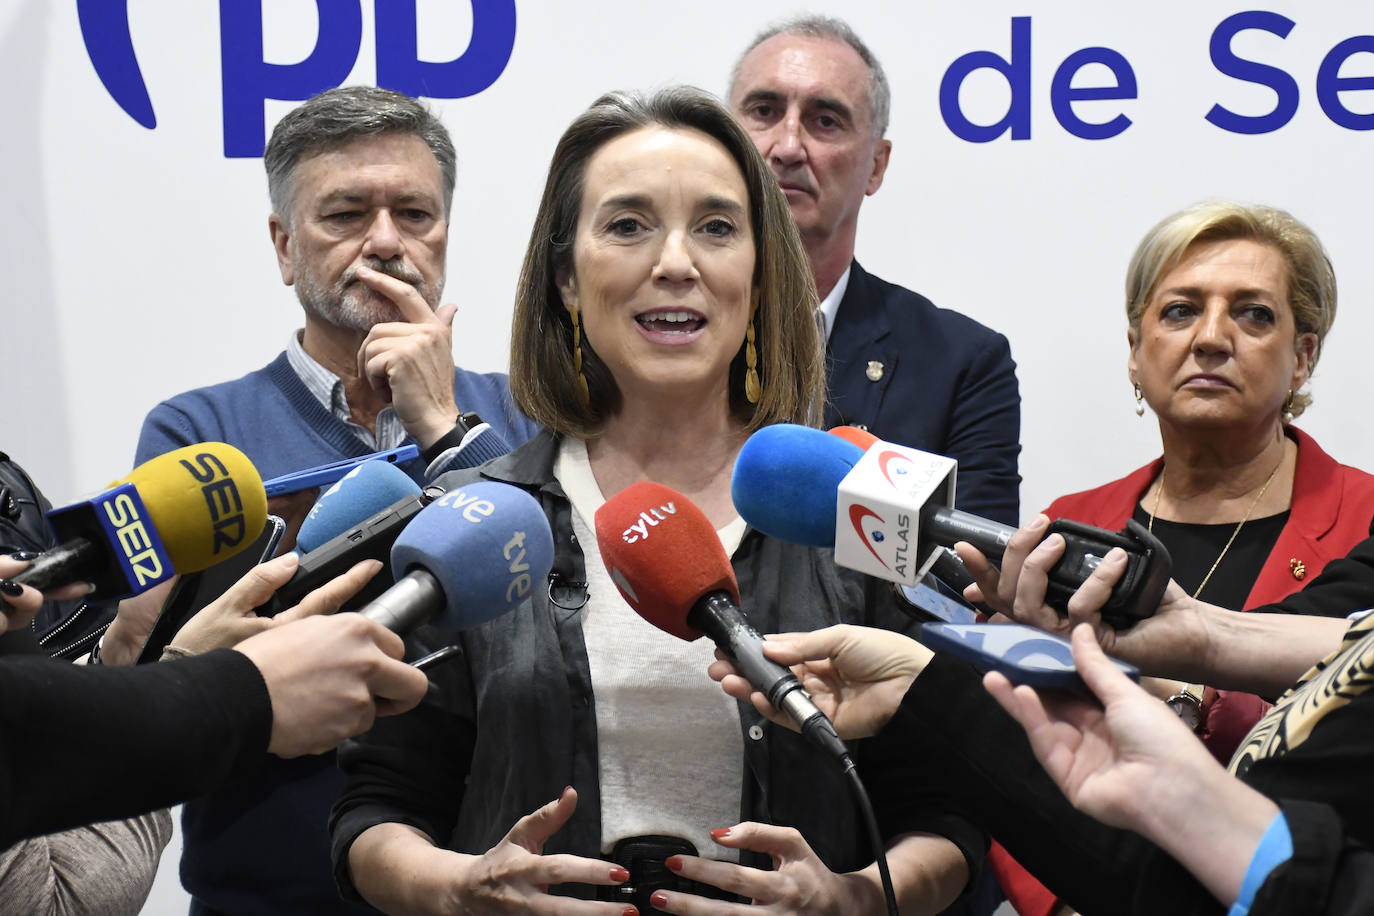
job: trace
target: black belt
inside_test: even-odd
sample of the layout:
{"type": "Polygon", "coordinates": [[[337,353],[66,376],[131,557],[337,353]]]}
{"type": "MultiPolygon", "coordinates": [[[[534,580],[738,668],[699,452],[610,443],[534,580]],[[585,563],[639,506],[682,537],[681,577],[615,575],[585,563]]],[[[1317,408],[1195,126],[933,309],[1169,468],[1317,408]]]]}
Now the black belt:
{"type": "Polygon", "coordinates": [[[671,872],[664,863],[665,858],[676,855],[697,856],[697,850],[691,842],[679,837],[660,835],[646,835],[624,838],[618,841],[607,858],[629,871],[630,879],[620,886],[597,886],[597,900],[635,906],[642,913],[652,912],[653,908],[649,901],[652,894],[659,890],[691,894],[703,897],[733,902],[748,903],[747,899],[713,886],[688,879],[671,872]]]}

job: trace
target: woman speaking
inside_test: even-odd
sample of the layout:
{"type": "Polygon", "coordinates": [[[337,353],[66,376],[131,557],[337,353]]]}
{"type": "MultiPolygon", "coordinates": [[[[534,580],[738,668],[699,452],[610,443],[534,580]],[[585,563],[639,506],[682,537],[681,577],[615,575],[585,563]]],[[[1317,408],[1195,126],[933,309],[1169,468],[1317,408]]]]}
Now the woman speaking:
{"type": "MultiPolygon", "coordinates": [[[[386,911],[622,914],[655,907],[673,912],[718,912],[723,899],[771,903],[788,912],[882,912],[876,866],[837,768],[751,708],[722,698],[701,672],[713,655],[705,639],[686,644],[646,624],[622,601],[599,556],[592,517],[603,502],[641,479],[669,485],[705,511],[732,559],[745,608],[757,630],[809,629],[844,620],[906,629],[890,588],[835,566],[830,552],[787,544],[746,529],[729,498],[735,455],[751,431],[771,422],[815,422],[822,394],[821,348],[811,313],[816,301],[810,271],[778,184],[746,134],[710,95],[679,87],[645,98],[606,95],[574,121],[557,146],[524,264],[512,332],[511,389],[520,408],[550,431],[473,473],[526,488],[542,502],[554,533],[556,559],[549,589],[503,618],[457,635],[463,658],[434,671],[439,695],[395,727],[379,728],[340,754],[350,780],[331,822],[340,885],[386,911]]],[[[916,780],[885,766],[883,744],[857,747],[859,771],[884,818],[887,852],[904,913],[938,912],[960,892],[984,841],[916,780]]]]}

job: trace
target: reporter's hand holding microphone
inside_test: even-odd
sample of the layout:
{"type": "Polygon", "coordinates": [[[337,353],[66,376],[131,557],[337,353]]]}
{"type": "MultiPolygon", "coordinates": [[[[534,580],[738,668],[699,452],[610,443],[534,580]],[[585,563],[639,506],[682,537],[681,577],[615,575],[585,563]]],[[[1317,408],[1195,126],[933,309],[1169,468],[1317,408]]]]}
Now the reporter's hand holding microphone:
{"type": "MultiPolygon", "coordinates": [[[[198,571],[223,560],[251,544],[266,520],[266,499],[260,475],[242,452],[223,443],[201,443],[151,459],[100,494],[50,514],[61,545],[29,562],[0,557],[0,577],[4,577],[2,627],[28,624],[43,598],[30,582],[43,586],[50,598],[84,594],[113,597],[147,591],[176,572],[198,571]]],[[[376,561],[361,563],[307,596],[297,606],[273,618],[259,618],[253,611],[293,574],[296,560],[284,557],[254,568],[222,597],[203,610],[178,634],[186,655],[235,646],[260,669],[272,702],[273,724],[269,750],[284,756],[323,752],[369,727],[376,715],[400,713],[418,703],[427,688],[426,676],[400,660],[405,650],[399,636],[356,615],[318,616],[334,612],[381,568],[376,561]]]]}

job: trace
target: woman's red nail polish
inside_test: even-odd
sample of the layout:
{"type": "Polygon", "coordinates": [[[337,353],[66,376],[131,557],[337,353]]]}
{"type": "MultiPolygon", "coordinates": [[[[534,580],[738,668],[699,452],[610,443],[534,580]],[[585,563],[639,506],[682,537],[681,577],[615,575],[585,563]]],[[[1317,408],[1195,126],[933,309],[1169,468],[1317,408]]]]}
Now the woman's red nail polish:
{"type": "Polygon", "coordinates": [[[628,880],[630,876],[629,871],[623,867],[618,866],[611,869],[609,876],[611,880],[618,883],[622,883],[628,880]]]}
{"type": "Polygon", "coordinates": [[[665,907],[668,903],[668,899],[663,891],[655,891],[650,898],[650,903],[655,907],[665,907]]]}
{"type": "Polygon", "coordinates": [[[710,831],[710,836],[714,839],[719,839],[730,836],[730,828],[718,828],[710,831]]]}
{"type": "Polygon", "coordinates": [[[680,856],[675,855],[666,858],[664,861],[665,866],[671,871],[675,873],[680,871],[683,865],[682,860],[680,856]]]}
{"type": "Polygon", "coordinates": [[[621,916],[639,916],[638,909],[632,906],[627,906],[621,916]]]}

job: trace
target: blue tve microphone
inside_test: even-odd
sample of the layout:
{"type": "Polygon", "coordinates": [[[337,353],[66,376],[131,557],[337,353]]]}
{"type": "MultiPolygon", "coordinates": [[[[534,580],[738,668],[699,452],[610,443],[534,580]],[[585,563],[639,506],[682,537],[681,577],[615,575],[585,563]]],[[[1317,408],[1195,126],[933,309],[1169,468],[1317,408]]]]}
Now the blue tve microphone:
{"type": "Polygon", "coordinates": [[[403,471],[387,461],[368,461],[349,472],[320,496],[302,524],[296,540],[297,548],[303,553],[308,553],[362,521],[404,499],[421,495],[420,487],[403,471]]]}
{"type": "Polygon", "coordinates": [[[359,612],[401,634],[429,622],[447,630],[462,630],[486,622],[518,606],[547,578],[553,562],[553,540],[548,521],[537,500],[519,488],[491,481],[480,481],[452,489],[419,512],[401,533],[391,551],[391,566],[397,582],[359,612]]]}

